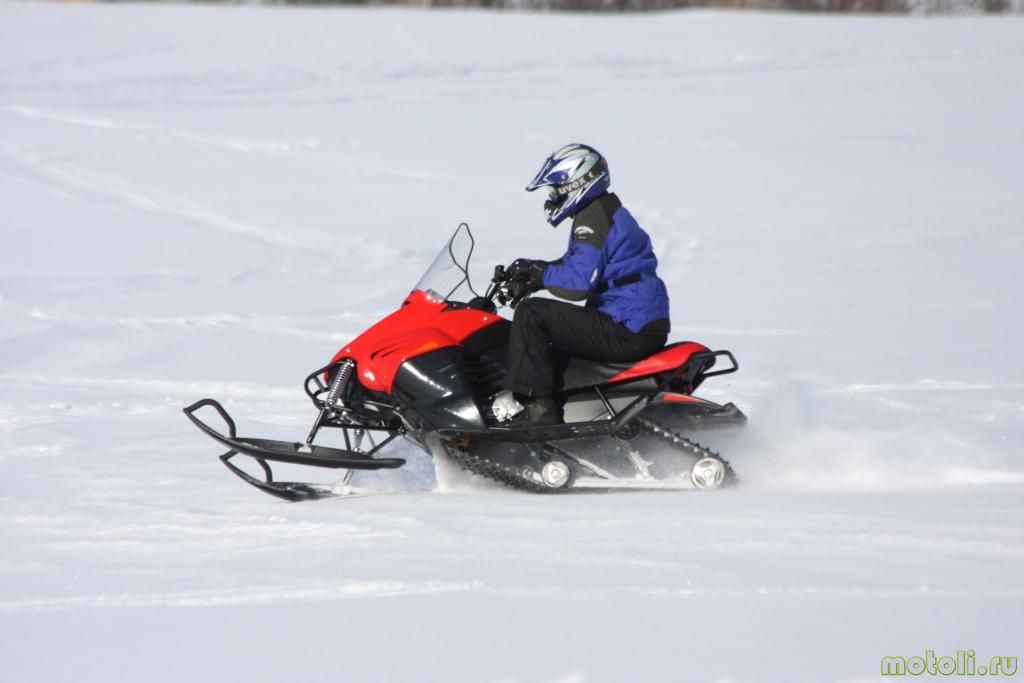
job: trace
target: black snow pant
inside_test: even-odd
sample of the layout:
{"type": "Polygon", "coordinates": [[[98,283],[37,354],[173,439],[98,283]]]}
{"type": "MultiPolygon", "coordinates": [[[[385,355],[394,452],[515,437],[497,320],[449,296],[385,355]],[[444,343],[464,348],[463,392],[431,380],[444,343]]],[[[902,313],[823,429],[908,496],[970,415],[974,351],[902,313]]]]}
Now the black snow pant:
{"type": "Polygon", "coordinates": [[[577,356],[593,360],[609,362],[626,362],[640,360],[658,351],[665,345],[669,326],[669,320],[658,320],[648,324],[640,333],[634,333],[601,311],[549,299],[531,298],[524,301],[516,308],[510,336],[508,360],[508,372],[505,379],[505,387],[521,397],[535,399],[552,397],[555,373],[566,356],[577,356]]]}

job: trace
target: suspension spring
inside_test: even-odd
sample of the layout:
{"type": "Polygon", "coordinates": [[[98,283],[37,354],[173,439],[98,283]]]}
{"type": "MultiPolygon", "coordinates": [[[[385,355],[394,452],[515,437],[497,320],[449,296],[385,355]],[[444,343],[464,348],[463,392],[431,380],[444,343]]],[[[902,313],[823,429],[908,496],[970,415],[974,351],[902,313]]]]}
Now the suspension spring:
{"type": "Polygon", "coordinates": [[[330,388],[324,403],[326,408],[331,409],[335,408],[338,400],[346,387],[355,369],[355,362],[351,359],[346,359],[339,365],[337,373],[331,384],[330,388]]]}
{"type": "Polygon", "coordinates": [[[640,452],[635,449],[632,445],[627,442],[623,442],[623,446],[626,451],[628,458],[635,469],[638,477],[642,479],[653,479],[649,467],[650,463],[643,458],[640,452]]]}

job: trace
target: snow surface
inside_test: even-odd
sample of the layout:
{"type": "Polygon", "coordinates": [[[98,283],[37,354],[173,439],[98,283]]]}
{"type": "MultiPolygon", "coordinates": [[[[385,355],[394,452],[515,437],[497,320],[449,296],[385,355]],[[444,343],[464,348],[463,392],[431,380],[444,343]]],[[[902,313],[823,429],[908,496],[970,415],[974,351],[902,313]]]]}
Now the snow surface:
{"type": "Polygon", "coordinates": [[[762,681],[875,681],[881,656],[976,648],[979,657],[1021,654],[1024,607],[1024,274],[1024,21],[1017,19],[899,19],[710,13],[595,16],[382,10],[2,4],[0,10],[0,679],[4,681],[762,681]],[[705,397],[736,401],[752,419],[744,434],[717,443],[744,480],[735,493],[539,497],[509,493],[449,473],[439,486],[430,459],[405,446],[406,469],[356,477],[361,486],[402,493],[291,506],[246,487],[216,462],[220,449],[186,422],[179,409],[202,396],[222,398],[247,434],[299,439],[314,416],[299,383],[340,345],[398,303],[458,221],[469,221],[478,238],[476,278],[516,256],[556,257],[566,235],[543,224],[539,197],[521,191],[545,154],[569,140],[589,141],[610,156],[616,189],[653,237],[673,299],[675,335],[736,352],[742,372],[707,384],[705,397]]]}

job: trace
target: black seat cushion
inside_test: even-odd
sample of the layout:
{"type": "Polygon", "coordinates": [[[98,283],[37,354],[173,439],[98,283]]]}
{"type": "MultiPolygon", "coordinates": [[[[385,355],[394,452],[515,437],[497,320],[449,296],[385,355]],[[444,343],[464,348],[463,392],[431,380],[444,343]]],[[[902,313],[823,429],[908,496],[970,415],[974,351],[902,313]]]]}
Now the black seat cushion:
{"type": "MultiPolygon", "coordinates": [[[[556,391],[564,392],[607,383],[621,374],[625,375],[616,379],[616,384],[648,377],[663,375],[685,366],[694,354],[708,352],[707,347],[695,342],[676,342],[643,359],[632,362],[604,362],[575,357],[570,357],[565,360],[559,373],[560,383],[556,381],[556,391]]],[[[705,362],[705,370],[715,363],[713,358],[705,362]]]]}
{"type": "Polygon", "coordinates": [[[598,361],[577,357],[569,357],[564,363],[560,373],[556,379],[556,391],[561,392],[602,384],[606,382],[634,365],[634,362],[608,362],[598,361]]]}

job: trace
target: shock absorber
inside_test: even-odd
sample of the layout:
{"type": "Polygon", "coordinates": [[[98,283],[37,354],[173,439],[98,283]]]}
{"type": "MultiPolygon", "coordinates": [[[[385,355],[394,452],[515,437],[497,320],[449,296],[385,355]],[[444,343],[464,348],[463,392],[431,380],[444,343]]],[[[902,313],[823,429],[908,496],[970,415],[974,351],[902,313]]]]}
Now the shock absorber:
{"type": "Polygon", "coordinates": [[[332,409],[336,407],[337,401],[346,387],[354,371],[355,363],[352,359],[346,359],[339,365],[337,373],[331,384],[329,391],[324,402],[326,408],[332,409]]]}
{"type": "Polygon", "coordinates": [[[626,452],[628,459],[635,468],[637,478],[642,479],[653,479],[649,467],[651,463],[644,459],[642,455],[632,444],[625,440],[620,440],[621,445],[626,452]]]}
{"type": "Polygon", "coordinates": [[[352,359],[346,359],[339,364],[337,373],[331,384],[323,405],[311,429],[303,447],[299,448],[300,452],[309,452],[313,441],[325,418],[335,410],[339,399],[347,385],[354,371],[355,363],[352,359]]]}

